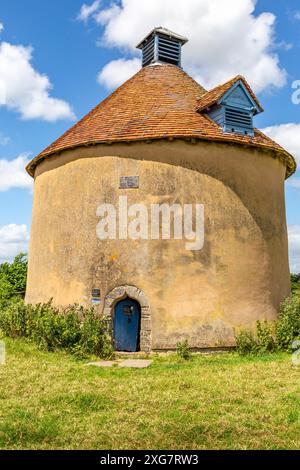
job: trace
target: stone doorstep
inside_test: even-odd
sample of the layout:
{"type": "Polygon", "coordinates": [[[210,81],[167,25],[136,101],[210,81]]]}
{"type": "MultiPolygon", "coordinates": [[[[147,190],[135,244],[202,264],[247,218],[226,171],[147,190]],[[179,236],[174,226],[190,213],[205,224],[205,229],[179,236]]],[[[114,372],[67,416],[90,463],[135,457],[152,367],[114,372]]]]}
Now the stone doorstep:
{"type": "Polygon", "coordinates": [[[127,359],[120,362],[121,361],[98,361],[87,363],[86,366],[107,367],[113,367],[120,366],[118,367],[137,368],[145,368],[149,367],[152,363],[153,361],[151,360],[135,359],[127,359]]]}

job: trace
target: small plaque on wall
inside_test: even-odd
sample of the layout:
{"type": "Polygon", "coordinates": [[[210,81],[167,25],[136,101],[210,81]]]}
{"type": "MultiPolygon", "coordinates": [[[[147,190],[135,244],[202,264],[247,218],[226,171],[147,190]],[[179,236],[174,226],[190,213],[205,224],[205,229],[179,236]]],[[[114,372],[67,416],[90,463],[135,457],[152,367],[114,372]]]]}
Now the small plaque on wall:
{"type": "Polygon", "coordinates": [[[93,288],[92,291],[92,297],[95,298],[100,298],[101,296],[100,291],[101,290],[97,288],[93,288]]]}
{"type": "Polygon", "coordinates": [[[96,288],[93,288],[92,291],[92,297],[91,301],[93,305],[96,305],[101,303],[101,294],[100,289],[96,288]]]}
{"type": "Polygon", "coordinates": [[[121,176],[120,179],[120,184],[119,188],[122,189],[135,189],[139,188],[139,176],[121,176]]]}

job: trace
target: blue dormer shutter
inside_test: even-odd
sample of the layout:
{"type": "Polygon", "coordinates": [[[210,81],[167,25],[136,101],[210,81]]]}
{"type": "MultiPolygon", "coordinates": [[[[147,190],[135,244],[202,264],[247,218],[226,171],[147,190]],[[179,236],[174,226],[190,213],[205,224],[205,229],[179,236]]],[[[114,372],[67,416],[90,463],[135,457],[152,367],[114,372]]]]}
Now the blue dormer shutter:
{"type": "Polygon", "coordinates": [[[239,108],[229,107],[231,106],[225,106],[225,120],[223,128],[225,132],[232,132],[240,134],[248,135],[252,136],[254,135],[253,126],[253,122],[252,113],[247,110],[239,108]]]}

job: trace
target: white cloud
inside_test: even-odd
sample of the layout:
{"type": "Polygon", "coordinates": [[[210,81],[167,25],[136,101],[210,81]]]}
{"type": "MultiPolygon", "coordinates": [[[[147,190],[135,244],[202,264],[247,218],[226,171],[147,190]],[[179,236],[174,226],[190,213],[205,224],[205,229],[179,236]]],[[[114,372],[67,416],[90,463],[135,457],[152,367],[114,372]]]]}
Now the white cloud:
{"type": "Polygon", "coordinates": [[[102,39],[102,44],[120,48],[134,54],[135,46],[153,27],[161,25],[188,37],[190,41],[184,46],[183,57],[183,67],[205,87],[210,88],[225,81],[237,74],[244,74],[249,80],[255,91],[259,92],[271,86],[280,87],[286,83],[286,71],[280,67],[278,56],[274,52],[275,44],[274,39],[275,23],[276,17],[271,13],[262,13],[257,16],[254,15],[256,0],[228,0],[224,1],[216,0],[144,0],[114,0],[108,8],[101,8],[93,15],[93,19],[104,28],[102,39]]]}
{"type": "Polygon", "coordinates": [[[283,124],[271,126],[266,128],[262,129],[262,131],[282,146],[295,157],[296,160],[299,166],[300,164],[300,124],[294,123],[286,123],[288,124],[283,124]]]}
{"type": "Polygon", "coordinates": [[[114,88],[118,86],[123,83],[137,72],[140,68],[140,60],[135,58],[130,60],[120,59],[109,62],[102,70],[99,74],[97,79],[99,83],[104,85],[108,88],[114,88]]]}
{"type": "Polygon", "coordinates": [[[300,225],[291,225],[288,227],[289,243],[290,265],[291,272],[296,273],[300,273],[300,225]]]}
{"type": "Polygon", "coordinates": [[[11,139],[9,137],[5,135],[1,132],[0,133],[0,145],[3,146],[8,145],[11,141],[11,139]]]}
{"type": "Polygon", "coordinates": [[[85,22],[93,15],[97,12],[100,6],[101,0],[95,0],[91,5],[83,4],[77,17],[78,20],[85,22]]]}
{"type": "Polygon", "coordinates": [[[2,24],[0,21],[0,33],[3,32],[4,28],[3,22],[2,24]]]}
{"type": "Polygon", "coordinates": [[[294,14],[294,19],[299,20],[300,20],[300,11],[296,11],[294,14]]]}
{"type": "Polygon", "coordinates": [[[23,119],[42,119],[48,121],[55,121],[59,119],[74,119],[75,117],[70,105],[65,101],[50,96],[50,91],[52,86],[47,76],[41,74],[33,68],[31,63],[32,57],[32,48],[19,45],[15,45],[5,42],[0,42],[0,105],[16,111],[20,113],[23,119]]]}
{"type": "Polygon", "coordinates": [[[288,182],[289,186],[290,186],[297,189],[300,189],[300,178],[298,177],[294,177],[290,179],[289,180],[288,182]]]}
{"type": "Polygon", "coordinates": [[[15,256],[21,252],[27,252],[28,248],[29,234],[26,225],[9,224],[0,228],[0,263],[8,261],[12,261],[15,256]]]}
{"type": "Polygon", "coordinates": [[[28,156],[30,155],[25,153],[18,156],[16,159],[12,160],[0,159],[0,192],[6,191],[13,188],[19,188],[32,189],[33,183],[33,179],[29,176],[25,170],[25,167],[29,161],[28,156]]]}

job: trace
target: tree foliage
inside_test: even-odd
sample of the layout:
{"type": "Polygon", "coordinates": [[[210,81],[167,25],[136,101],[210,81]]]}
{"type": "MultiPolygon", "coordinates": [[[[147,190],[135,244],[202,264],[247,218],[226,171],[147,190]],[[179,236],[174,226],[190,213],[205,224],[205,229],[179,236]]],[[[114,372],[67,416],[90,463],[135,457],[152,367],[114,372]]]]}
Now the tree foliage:
{"type": "Polygon", "coordinates": [[[14,299],[24,298],[25,294],[26,287],[27,273],[27,267],[28,263],[26,254],[22,253],[18,254],[12,263],[7,262],[0,265],[0,302],[2,304],[14,299]]]}
{"type": "Polygon", "coordinates": [[[291,284],[292,294],[299,294],[300,296],[300,274],[291,274],[291,284]]]}

